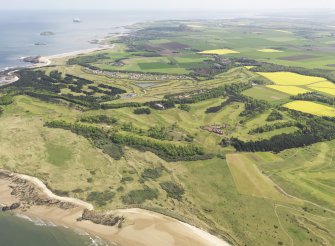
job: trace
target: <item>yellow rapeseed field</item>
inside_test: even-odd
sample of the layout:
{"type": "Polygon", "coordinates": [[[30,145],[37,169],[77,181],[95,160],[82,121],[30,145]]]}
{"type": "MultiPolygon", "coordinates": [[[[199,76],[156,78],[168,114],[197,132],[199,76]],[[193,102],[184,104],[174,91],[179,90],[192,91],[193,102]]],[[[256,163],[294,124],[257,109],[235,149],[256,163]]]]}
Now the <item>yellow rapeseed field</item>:
{"type": "Polygon", "coordinates": [[[270,53],[276,53],[283,52],[283,51],[275,49],[262,49],[258,50],[259,52],[270,53]]]}
{"type": "Polygon", "coordinates": [[[266,87],[279,91],[286,93],[290,95],[296,95],[304,93],[311,92],[307,90],[296,86],[289,86],[273,85],[267,85],[266,87]]]}
{"type": "Polygon", "coordinates": [[[284,105],[284,107],[294,110],[315,115],[322,116],[335,117],[335,108],[316,103],[308,101],[294,101],[284,105]]]}
{"type": "Polygon", "coordinates": [[[301,75],[296,73],[286,72],[259,72],[260,75],[270,80],[276,84],[279,85],[298,85],[296,86],[303,85],[307,85],[318,82],[326,81],[326,79],[321,77],[317,77],[301,75]]]}
{"type": "Polygon", "coordinates": [[[240,52],[228,49],[217,49],[215,50],[207,50],[200,52],[197,53],[201,54],[216,55],[234,54],[239,53],[240,53],[240,52]]]}
{"type": "Polygon", "coordinates": [[[321,82],[312,84],[309,86],[308,87],[314,90],[325,93],[335,96],[335,84],[329,81],[325,81],[321,82]]]}

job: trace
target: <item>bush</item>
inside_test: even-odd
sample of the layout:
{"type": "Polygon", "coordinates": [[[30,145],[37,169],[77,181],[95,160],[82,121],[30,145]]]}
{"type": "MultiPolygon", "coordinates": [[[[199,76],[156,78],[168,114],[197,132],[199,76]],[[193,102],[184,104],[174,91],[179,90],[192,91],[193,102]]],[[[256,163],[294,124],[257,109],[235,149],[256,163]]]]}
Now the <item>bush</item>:
{"type": "Polygon", "coordinates": [[[142,175],[141,175],[143,179],[156,179],[160,177],[162,172],[162,168],[156,168],[150,169],[148,168],[143,171],[142,175]]]}
{"type": "Polygon", "coordinates": [[[181,110],[188,112],[191,110],[191,106],[185,104],[181,104],[178,108],[181,110]]]}
{"type": "Polygon", "coordinates": [[[107,116],[108,115],[97,115],[93,116],[84,116],[80,118],[80,122],[95,123],[110,124],[114,124],[118,122],[118,120],[116,118],[107,116]]]}
{"type": "Polygon", "coordinates": [[[104,206],[114,198],[115,194],[113,191],[105,191],[103,192],[93,192],[89,193],[87,197],[87,201],[94,202],[99,206],[104,206]]]}
{"type": "Polygon", "coordinates": [[[6,96],[1,96],[0,99],[0,105],[5,105],[3,106],[10,105],[12,103],[13,103],[14,100],[13,97],[12,97],[8,95],[4,95],[6,96]]]}
{"type": "Polygon", "coordinates": [[[101,145],[101,149],[102,149],[104,153],[110,156],[115,160],[120,160],[122,157],[124,153],[121,146],[118,145],[113,143],[109,143],[107,144],[101,145]]]}
{"type": "Polygon", "coordinates": [[[169,182],[166,182],[160,183],[161,188],[167,192],[168,197],[170,197],[178,200],[179,201],[183,200],[182,199],[182,196],[184,193],[185,192],[183,188],[179,185],[173,182],[167,181],[169,182]]]}
{"type": "Polygon", "coordinates": [[[158,190],[149,188],[150,187],[146,187],[143,189],[135,190],[131,191],[126,195],[122,197],[122,202],[125,204],[141,204],[147,200],[151,200],[159,198],[158,197],[158,190]]]}
{"type": "Polygon", "coordinates": [[[270,121],[282,120],[284,118],[282,114],[279,112],[275,110],[273,110],[269,115],[266,120],[267,121],[271,122],[270,121]]]}
{"type": "Polygon", "coordinates": [[[124,177],[123,176],[120,182],[124,184],[124,183],[133,181],[134,179],[132,177],[128,176],[124,177]]]}
{"type": "Polygon", "coordinates": [[[134,113],[134,114],[140,115],[145,114],[149,115],[150,113],[151,115],[151,110],[148,108],[138,108],[133,111],[134,113]]]}

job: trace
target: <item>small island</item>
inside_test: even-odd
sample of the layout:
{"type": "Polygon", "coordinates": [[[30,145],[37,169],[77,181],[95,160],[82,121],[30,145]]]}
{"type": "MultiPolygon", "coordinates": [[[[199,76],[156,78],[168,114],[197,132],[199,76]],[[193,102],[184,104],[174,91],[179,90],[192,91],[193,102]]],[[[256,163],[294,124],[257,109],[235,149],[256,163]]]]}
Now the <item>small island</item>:
{"type": "Polygon", "coordinates": [[[41,36],[51,36],[55,35],[55,33],[50,31],[43,31],[45,32],[41,32],[40,35],[41,36]]]}

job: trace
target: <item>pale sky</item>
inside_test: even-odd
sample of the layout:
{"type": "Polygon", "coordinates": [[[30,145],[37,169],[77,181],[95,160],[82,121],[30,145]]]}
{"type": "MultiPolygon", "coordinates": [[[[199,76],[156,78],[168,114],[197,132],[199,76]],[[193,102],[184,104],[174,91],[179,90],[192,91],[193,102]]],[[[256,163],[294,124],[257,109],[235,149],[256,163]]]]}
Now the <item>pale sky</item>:
{"type": "Polygon", "coordinates": [[[188,10],[225,10],[240,9],[247,10],[252,9],[256,10],[267,9],[275,9],[273,10],[288,9],[335,9],[335,0],[3,0],[1,3],[0,9],[63,9],[105,9],[118,10],[122,9],[145,10],[179,10],[183,11],[188,10]]]}

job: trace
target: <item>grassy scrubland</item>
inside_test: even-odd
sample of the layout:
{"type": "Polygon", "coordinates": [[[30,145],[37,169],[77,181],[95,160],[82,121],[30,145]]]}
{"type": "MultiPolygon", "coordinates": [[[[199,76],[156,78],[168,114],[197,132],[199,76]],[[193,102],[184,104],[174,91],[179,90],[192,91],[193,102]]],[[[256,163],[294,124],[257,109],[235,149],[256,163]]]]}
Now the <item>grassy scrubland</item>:
{"type": "MultiPolygon", "coordinates": [[[[116,48],[76,57],[69,60],[60,60],[53,66],[26,71],[18,82],[0,89],[0,167],[40,178],[56,193],[76,197],[93,203],[96,208],[103,210],[128,207],[138,207],[150,209],[196,225],[226,239],[234,245],[334,245],[335,220],[335,165],[333,160],[334,138],[334,98],[331,91],[333,82],[323,77],[289,71],[289,65],[312,66],[311,72],[316,73],[334,58],[321,52],[313,58],[315,51],[303,58],[305,40],[297,30],[303,27],[274,23],[270,26],[262,27],[253,20],[238,20],[237,24],[228,20],[225,26],[220,21],[151,23],[138,25],[139,31],[118,41],[116,48]],[[264,61],[287,65],[287,71],[257,71],[268,66],[264,61]],[[214,53],[209,50],[233,50],[240,53],[214,53]],[[248,152],[237,151],[242,148],[248,152]]],[[[318,36],[315,46],[322,38],[311,30],[303,29],[310,37],[318,36]]]]}

